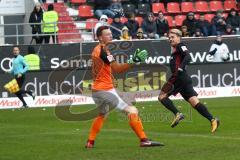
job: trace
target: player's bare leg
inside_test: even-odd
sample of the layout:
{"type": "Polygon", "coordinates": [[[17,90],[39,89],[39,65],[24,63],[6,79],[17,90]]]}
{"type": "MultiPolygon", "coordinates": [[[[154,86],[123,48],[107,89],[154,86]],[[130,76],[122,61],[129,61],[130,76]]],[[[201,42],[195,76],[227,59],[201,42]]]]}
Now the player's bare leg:
{"type": "Polygon", "coordinates": [[[190,97],[188,100],[188,101],[194,109],[195,108],[201,115],[209,120],[211,124],[211,131],[212,133],[216,131],[220,124],[219,120],[216,118],[214,118],[208,110],[206,106],[200,102],[198,98],[196,96],[190,97]]]}

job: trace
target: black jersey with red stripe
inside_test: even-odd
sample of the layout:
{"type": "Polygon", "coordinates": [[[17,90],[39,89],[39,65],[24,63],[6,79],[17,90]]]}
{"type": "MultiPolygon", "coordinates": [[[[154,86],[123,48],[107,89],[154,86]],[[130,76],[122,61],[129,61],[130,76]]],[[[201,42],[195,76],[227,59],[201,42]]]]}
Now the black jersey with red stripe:
{"type": "Polygon", "coordinates": [[[170,67],[171,71],[173,74],[177,74],[179,68],[181,68],[184,72],[185,70],[185,66],[191,61],[191,57],[188,50],[186,45],[184,43],[180,43],[175,47],[173,47],[173,51],[171,55],[170,62],[170,67]]]}

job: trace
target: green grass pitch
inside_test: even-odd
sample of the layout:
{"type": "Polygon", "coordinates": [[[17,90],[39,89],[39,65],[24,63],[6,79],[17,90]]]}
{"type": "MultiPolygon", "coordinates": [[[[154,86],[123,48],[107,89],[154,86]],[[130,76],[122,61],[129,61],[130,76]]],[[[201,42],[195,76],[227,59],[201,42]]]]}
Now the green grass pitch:
{"type": "MultiPolygon", "coordinates": [[[[60,120],[55,116],[54,108],[46,108],[44,111],[42,108],[22,110],[0,110],[0,160],[176,160],[236,160],[240,159],[239,153],[240,149],[240,102],[240,97],[234,98],[202,99],[202,102],[206,103],[210,111],[215,115],[220,118],[221,122],[220,127],[215,134],[210,133],[210,123],[202,117],[184,101],[174,101],[187,117],[175,128],[170,127],[171,120],[173,116],[157,102],[153,102],[137,103],[136,105],[140,111],[144,126],[149,138],[163,142],[166,146],[153,148],[140,148],[138,139],[129,127],[125,116],[121,112],[113,111],[109,116],[96,140],[95,149],[89,150],[84,148],[91,122],[92,121],[76,122],[68,122],[60,120]]],[[[92,104],[87,106],[73,107],[72,112],[76,113],[94,107],[92,104]]]]}

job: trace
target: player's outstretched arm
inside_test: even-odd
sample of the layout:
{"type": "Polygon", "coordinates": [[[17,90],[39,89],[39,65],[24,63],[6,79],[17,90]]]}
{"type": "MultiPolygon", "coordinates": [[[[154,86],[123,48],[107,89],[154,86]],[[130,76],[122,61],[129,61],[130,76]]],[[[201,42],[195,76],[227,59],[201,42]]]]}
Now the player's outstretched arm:
{"type": "Polygon", "coordinates": [[[126,72],[129,68],[131,68],[132,65],[127,63],[124,63],[122,64],[115,61],[111,63],[111,67],[113,71],[113,72],[120,73],[126,72]]]}
{"type": "Polygon", "coordinates": [[[137,49],[132,57],[131,56],[127,63],[121,64],[115,61],[111,63],[111,67],[114,72],[121,73],[126,71],[134,64],[138,64],[145,61],[145,60],[148,56],[148,52],[145,50],[143,50],[137,49]]]}

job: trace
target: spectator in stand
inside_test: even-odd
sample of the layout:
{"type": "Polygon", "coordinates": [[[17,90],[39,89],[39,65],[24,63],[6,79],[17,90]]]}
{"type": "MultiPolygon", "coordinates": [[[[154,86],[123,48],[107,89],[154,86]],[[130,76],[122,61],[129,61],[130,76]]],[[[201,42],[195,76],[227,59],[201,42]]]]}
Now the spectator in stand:
{"type": "Polygon", "coordinates": [[[191,36],[195,33],[197,26],[197,21],[194,17],[194,13],[193,12],[189,12],[187,15],[186,19],[184,20],[182,25],[188,26],[187,27],[188,31],[190,36],[191,36]]]}
{"type": "Polygon", "coordinates": [[[182,33],[182,37],[189,37],[190,36],[188,30],[187,26],[182,26],[181,29],[182,33]]]}
{"type": "Polygon", "coordinates": [[[201,29],[197,28],[196,27],[195,34],[194,32],[193,37],[203,37],[203,32],[202,34],[201,29]]]}
{"type": "Polygon", "coordinates": [[[113,18],[115,14],[110,8],[112,2],[110,1],[112,0],[95,0],[94,3],[95,5],[94,9],[96,17],[99,18],[103,15],[107,15],[109,17],[113,18]]]}
{"type": "Polygon", "coordinates": [[[157,33],[157,28],[153,13],[152,14],[151,12],[147,14],[147,18],[143,21],[142,27],[144,32],[144,36],[151,39],[159,39],[159,37],[157,33]]]}
{"type": "Polygon", "coordinates": [[[230,11],[230,12],[226,20],[226,23],[231,25],[232,27],[232,29],[237,30],[235,29],[240,27],[240,18],[237,14],[237,12],[233,7],[230,11]]]}
{"type": "Polygon", "coordinates": [[[32,29],[32,34],[33,34],[31,42],[34,40],[35,40],[36,44],[41,44],[43,39],[42,36],[38,35],[42,33],[41,28],[41,24],[32,24],[35,23],[41,23],[42,21],[43,15],[43,11],[41,7],[41,4],[40,3],[36,3],[34,8],[30,16],[29,21],[30,25],[32,29]]]}
{"type": "Polygon", "coordinates": [[[43,15],[43,22],[42,26],[44,34],[49,34],[44,36],[44,41],[47,45],[50,41],[50,35],[49,35],[50,33],[53,41],[54,44],[55,42],[55,37],[57,41],[57,39],[58,25],[57,27],[58,19],[58,14],[55,10],[54,12],[54,8],[53,4],[49,4],[48,7],[48,11],[44,12],[43,15]]]}
{"type": "Polygon", "coordinates": [[[226,26],[226,22],[224,16],[223,17],[223,12],[222,10],[218,10],[216,13],[216,14],[213,18],[211,24],[212,22],[212,35],[220,35],[224,34],[226,26]]]}
{"type": "Polygon", "coordinates": [[[197,22],[197,28],[199,28],[203,34],[203,36],[209,36],[210,35],[211,25],[205,18],[204,14],[200,14],[199,20],[197,22]]]}
{"type": "Polygon", "coordinates": [[[113,37],[113,39],[118,39],[119,41],[121,34],[121,32],[120,32],[124,26],[123,23],[120,22],[120,14],[116,14],[114,17],[113,21],[111,25],[113,26],[111,29],[113,37]],[[120,30],[117,30],[118,29],[120,30]]]}
{"type": "Polygon", "coordinates": [[[213,56],[213,62],[221,62],[228,61],[230,58],[229,54],[229,50],[227,44],[223,43],[221,35],[217,35],[216,39],[212,45],[211,46],[209,52],[209,54],[213,56]]]}
{"type": "Polygon", "coordinates": [[[99,20],[97,24],[95,25],[94,30],[94,39],[97,40],[97,38],[96,34],[97,30],[100,26],[109,25],[108,22],[108,17],[106,15],[102,15],[99,20]]]}
{"type": "Polygon", "coordinates": [[[235,31],[230,24],[227,24],[226,29],[224,35],[232,35],[236,34],[235,31]]]}
{"type": "Polygon", "coordinates": [[[110,9],[114,12],[115,16],[117,14],[121,14],[119,15],[124,16],[123,8],[121,2],[121,0],[112,0],[112,5],[111,3],[110,9]]]}
{"type": "Polygon", "coordinates": [[[129,35],[129,31],[127,27],[125,25],[122,29],[122,35],[120,36],[120,40],[130,40],[133,38],[129,35]]]}
{"type": "Polygon", "coordinates": [[[124,24],[129,30],[129,32],[132,37],[136,37],[137,29],[138,31],[139,25],[138,23],[135,19],[135,15],[136,14],[132,13],[129,15],[129,17],[128,21],[124,24]]]}
{"type": "Polygon", "coordinates": [[[142,39],[146,39],[145,38],[143,34],[143,29],[142,28],[138,28],[136,38],[134,39],[140,39],[138,40],[142,39]]]}
{"type": "Polygon", "coordinates": [[[157,32],[157,33],[160,37],[164,36],[166,37],[169,31],[169,25],[167,20],[165,19],[162,11],[159,11],[158,14],[158,16],[156,20],[157,32]]]}

